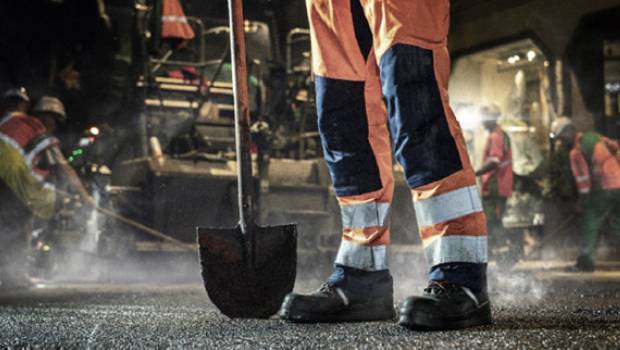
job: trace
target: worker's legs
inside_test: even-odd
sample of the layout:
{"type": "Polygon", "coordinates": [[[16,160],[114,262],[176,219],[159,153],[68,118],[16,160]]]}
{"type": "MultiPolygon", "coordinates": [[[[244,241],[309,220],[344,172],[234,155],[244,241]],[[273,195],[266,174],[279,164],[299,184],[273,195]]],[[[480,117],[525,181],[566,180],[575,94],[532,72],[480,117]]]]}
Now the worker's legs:
{"type": "Polygon", "coordinates": [[[487,233],[485,217],[461,130],[448,102],[448,84],[450,64],[446,43],[449,17],[449,0],[362,0],[373,34],[384,96],[386,101],[396,158],[403,166],[408,184],[412,190],[415,211],[429,269],[430,284],[426,296],[408,299],[401,309],[401,324],[417,328],[455,328],[491,322],[486,293],[487,233]],[[435,303],[438,294],[442,296],[444,303],[435,303]],[[445,313],[451,313],[454,317],[448,318],[445,313]]]}
{"type": "Polygon", "coordinates": [[[387,246],[389,242],[389,212],[393,193],[392,160],[386,110],[382,100],[378,66],[372,51],[372,37],[359,2],[355,0],[307,0],[312,35],[313,67],[315,75],[318,122],[324,153],[341,210],[343,230],[342,240],[335,261],[336,269],[329,279],[325,290],[312,297],[290,294],[283,306],[283,317],[291,319],[302,319],[306,321],[323,321],[383,319],[393,317],[392,282],[387,263],[387,246]],[[336,296],[336,303],[331,299],[325,295],[336,296]],[[361,312],[351,311],[358,308],[361,312]]]}
{"type": "Polygon", "coordinates": [[[505,232],[502,220],[506,207],[506,198],[500,197],[496,194],[492,194],[482,198],[483,209],[487,220],[487,230],[493,235],[490,237],[491,245],[490,250],[498,248],[497,244],[501,246],[506,239],[506,232],[505,232]]]}
{"type": "Polygon", "coordinates": [[[600,229],[611,210],[611,194],[607,191],[598,190],[590,193],[589,197],[585,206],[584,205],[581,221],[581,242],[576,267],[581,270],[593,270],[594,266],[594,255],[599,234],[600,229]]]}
{"type": "MultiPolygon", "coordinates": [[[[486,224],[472,169],[469,162],[460,128],[448,104],[447,87],[449,60],[446,44],[449,5],[447,0],[397,0],[391,1],[361,0],[373,36],[374,57],[378,60],[383,94],[387,102],[389,122],[397,158],[404,167],[408,183],[412,190],[417,219],[430,268],[430,279],[438,282],[430,285],[424,298],[410,298],[402,309],[408,320],[427,328],[456,328],[490,322],[490,311],[486,294],[486,224]]],[[[371,295],[351,301],[352,290],[376,290],[381,283],[381,272],[386,271],[385,246],[389,242],[387,219],[392,192],[391,170],[385,116],[378,92],[376,96],[372,53],[365,61],[363,47],[354,38],[364,37],[362,32],[354,30],[361,16],[350,15],[360,3],[334,0],[307,0],[312,36],[314,72],[317,76],[317,106],[325,156],[342,209],[344,229],[343,240],[336,262],[339,268],[322,291],[312,296],[289,295],[285,301],[281,313],[285,318],[301,320],[361,320],[356,312],[340,319],[340,310],[368,310],[368,316],[375,312],[377,295],[371,295]],[[344,291],[338,287],[341,280],[347,285],[350,279],[359,281],[344,291]]]]}
{"type": "Polygon", "coordinates": [[[447,87],[450,65],[446,42],[449,14],[449,2],[445,0],[396,0],[390,1],[364,0],[366,12],[371,23],[380,67],[383,92],[386,99],[396,157],[404,168],[408,183],[412,190],[417,219],[432,279],[444,280],[465,285],[475,290],[482,290],[486,287],[485,274],[487,258],[486,223],[472,168],[470,164],[461,130],[449,105],[447,87]]]}
{"type": "Polygon", "coordinates": [[[483,207],[486,219],[487,219],[487,225],[488,231],[494,234],[501,235],[503,232],[503,227],[502,218],[504,214],[506,205],[506,198],[501,197],[497,196],[487,196],[482,199],[483,207]]]}
{"type": "Polygon", "coordinates": [[[612,233],[616,238],[620,239],[620,190],[609,190],[610,202],[609,223],[610,229],[612,233]]]}
{"type": "MultiPolygon", "coordinates": [[[[366,271],[379,271],[387,269],[386,246],[389,242],[388,218],[393,189],[391,154],[386,113],[382,100],[377,66],[373,55],[369,55],[371,46],[370,34],[365,42],[362,29],[354,30],[365,23],[356,23],[352,14],[358,7],[361,15],[361,9],[355,2],[339,1],[342,5],[320,15],[332,15],[331,27],[322,20],[315,19],[312,25],[314,36],[322,35],[313,41],[318,53],[329,52],[328,57],[314,57],[315,63],[318,122],[325,157],[341,209],[343,229],[343,239],[336,260],[336,264],[366,271]],[[362,44],[358,45],[356,37],[360,38],[362,44]]],[[[318,12],[325,9],[310,5],[311,16],[319,16],[318,12]]],[[[356,15],[355,20],[361,19],[356,15]]]]}

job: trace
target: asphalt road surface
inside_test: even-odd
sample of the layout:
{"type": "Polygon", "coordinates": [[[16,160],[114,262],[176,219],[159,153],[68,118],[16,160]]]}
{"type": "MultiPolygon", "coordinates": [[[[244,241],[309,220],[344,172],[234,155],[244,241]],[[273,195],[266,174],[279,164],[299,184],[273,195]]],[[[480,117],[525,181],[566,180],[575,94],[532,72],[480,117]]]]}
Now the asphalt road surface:
{"type": "MultiPolygon", "coordinates": [[[[0,348],[112,348],[116,349],[127,348],[292,349],[408,349],[418,348],[439,349],[511,349],[542,348],[569,349],[618,349],[620,342],[620,271],[610,269],[592,274],[569,274],[547,269],[527,268],[521,271],[496,275],[490,282],[493,298],[494,325],[460,331],[438,332],[413,332],[402,328],[391,322],[347,324],[289,324],[275,318],[264,320],[231,320],[221,315],[208,300],[206,294],[199,283],[192,283],[46,284],[28,292],[0,293],[0,348]]],[[[423,284],[411,284],[396,293],[399,298],[411,291],[421,291],[423,284]]],[[[296,288],[305,292],[317,286],[317,281],[300,281],[296,288]]],[[[396,280],[403,284],[403,277],[396,280]]]]}

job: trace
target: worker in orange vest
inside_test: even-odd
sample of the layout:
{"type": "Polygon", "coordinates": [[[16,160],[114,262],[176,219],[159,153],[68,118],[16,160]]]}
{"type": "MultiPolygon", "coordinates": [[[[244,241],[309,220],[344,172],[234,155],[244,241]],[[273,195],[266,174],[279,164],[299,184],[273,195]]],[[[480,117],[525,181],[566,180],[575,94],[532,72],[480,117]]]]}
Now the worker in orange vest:
{"type": "Polygon", "coordinates": [[[447,86],[450,68],[447,40],[449,21],[449,0],[306,0],[311,32],[313,71],[315,76],[318,122],[325,158],[341,210],[343,231],[333,273],[319,290],[310,295],[288,294],[279,313],[286,320],[309,322],[364,321],[394,318],[392,277],[389,270],[387,249],[390,241],[389,218],[394,186],[392,152],[403,167],[407,183],[411,190],[418,227],[428,266],[429,283],[423,295],[406,298],[399,311],[399,324],[412,329],[451,329],[491,323],[491,317],[486,285],[487,250],[486,221],[461,129],[449,104],[447,86]],[[394,148],[390,146],[390,132],[394,148]]]}
{"type": "Polygon", "coordinates": [[[495,237],[505,237],[502,219],[505,212],[507,199],[512,195],[513,186],[512,152],[509,135],[498,125],[497,121],[501,116],[501,112],[498,106],[494,105],[486,106],[481,109],[482,123],[485,128],[489,133],[485,147],[483,157],[483,164],[476,174],[481,177],[482,195],[482,201],[486,216],[488,229],[495,237]]]}
{"type": "Polygon", "coordinates": [[[579,195],[577,203],[577,212],[581,214],[581,230],[582,240],[576,264],[571,270],[578,271],[593,271],[595,267],[594,262],[594,255],[600,228],[605,221],[609,220],[611,228],[616,234],[620,234],[620,163],[618,159],[618,142],[594,132],[578,132],[570,118],[560,117],[553,122],[551,128],[551,137],[570,150],[569,156],[571,168],[579,195]]]}
{"type": "Polygon", "coordinates": [[[25,91],[20,89],[21,94],[15,94],[12,89],[7,92],[2,101],[5,113],[0,123],[0,288],[22,288],[30,285],[27,275],[27,259],[28,225],[31,215],[44,220],[53,217],[59,207],[58,203],[61,198],[56,192],[52,176],[68,182],[69,186],[78,193],[87,204],[94,205],[94,202],[71,167],[67,163],[59,148],[59,141],[51,135],[58,123],[66,120],[64,105],[56,98],[45,96],[40,99],[33,109],[34,116],[26,114],[25,102],[30,100],[25,91]]]}

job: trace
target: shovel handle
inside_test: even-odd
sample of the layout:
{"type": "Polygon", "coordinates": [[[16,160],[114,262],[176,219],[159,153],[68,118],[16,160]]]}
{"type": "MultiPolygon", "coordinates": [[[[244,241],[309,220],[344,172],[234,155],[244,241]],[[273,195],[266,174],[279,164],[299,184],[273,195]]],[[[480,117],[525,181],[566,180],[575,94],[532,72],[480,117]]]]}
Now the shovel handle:
{"type": "Polygon", "coordinates": [[[238,198],[240,222],[241,231],[245,234],[254,221],[252,168],[250,150],[251,140],[247,72],[243,7],[242,0],[228,0],[230,31],[230,42],[234,103],[235,133],[237,164],[238,198]]]}
{"type": "MultiPolygon", "coordinates": [[[[100,207],[96,205],[87,204],[97,211],[120,222],[138,229],[145,233],[150,235],[164,240],[186,251],[196,252],[196,249],[183,242],[161,232],[156,230],[130,219],[120,215],[108,209],[100,207]]],[[[65,197],[70,198],[74,198],[70,193],[57,189],[56,192],[65,197]]]]}
{"type": "Polygon", "coordinates": [[[107,209],[95,206],[95,210],[103,214],[127,225],[131,226],[140,230],[152,236],[159,238],[187,251],[195,252],[197,250],[191,247],[187,244],[161,232],[139,223],[135,221],[122,216],[114,212],[107,209]]]}

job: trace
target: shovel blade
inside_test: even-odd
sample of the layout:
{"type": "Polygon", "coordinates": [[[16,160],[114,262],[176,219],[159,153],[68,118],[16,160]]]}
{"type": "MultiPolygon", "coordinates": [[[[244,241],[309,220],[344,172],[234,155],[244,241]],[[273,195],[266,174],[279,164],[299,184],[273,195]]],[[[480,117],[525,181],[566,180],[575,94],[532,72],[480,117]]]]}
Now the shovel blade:
{"type": "Polygon", "coordinates": [[[296,250],[297,238],[296,225],[284,225],[265,227],[253,225],[244,236],[240,227],[232,229],[212,228],[198,228],[197,232],[200,249],[200,259],[205,287],[211,300],[224,315],[233,318],[266,318],[277,312],[283,299],[293,288],[296,275],[296,250]],[[253,237],[254,242],[252,251],[248,251],[246,241],[253,237]]]}

